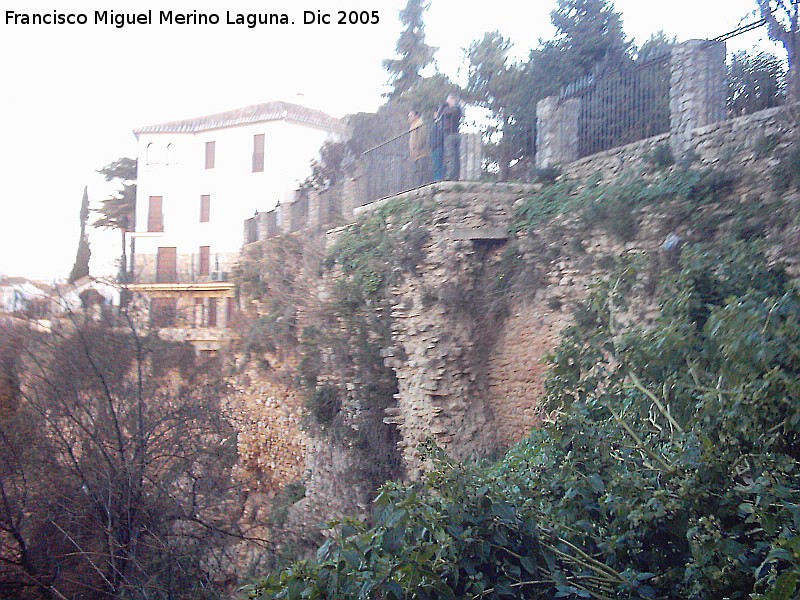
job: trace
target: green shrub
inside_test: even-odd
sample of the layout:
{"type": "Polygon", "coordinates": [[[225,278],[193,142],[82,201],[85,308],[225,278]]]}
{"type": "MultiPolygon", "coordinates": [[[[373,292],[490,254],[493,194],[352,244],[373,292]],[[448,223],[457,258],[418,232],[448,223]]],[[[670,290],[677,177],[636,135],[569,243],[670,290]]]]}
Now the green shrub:
{"type": "Polygon", "coordinates": [[[653,148],[645,157],[645,160],[659,170],[664,170],[675,164],[675,158],[668,143],[661,143],[653,148]]]}
{"type": "Polygon", "coordinates": [[[315,560],[303,561],[259,583],[252,591],[252,598],[667,598],[683,599],[752,598],[789,600],[796,597],[800,565],[800,297],[780,268],[770,265],[752,244],[739,244],[722,253],[700,246],[685,249],[679,270],[663,283],[661,319],[647,331],[616,322],[638,273],[630,267],[597,287],[564,335],[547,382],[548,408],[559,411],[559,417],[510,450],[499,462],[482,466],[457,464],[429,446],[433,468],[422,482],[412,485],[386,484],[376,500],[373,526],[351,521],[332,524],[334,536],[319,549],[315,560]]]}
{"type": "Polygon", "coordinates": [[[313,417],[317,423],[324,425],[330,425],[334,420],[341,408],[341,400],[339,395],[339,391],[336,387],[329,385],[324,385],[316,388],[308,397],[305,404],[307,412],[313,417]]]}

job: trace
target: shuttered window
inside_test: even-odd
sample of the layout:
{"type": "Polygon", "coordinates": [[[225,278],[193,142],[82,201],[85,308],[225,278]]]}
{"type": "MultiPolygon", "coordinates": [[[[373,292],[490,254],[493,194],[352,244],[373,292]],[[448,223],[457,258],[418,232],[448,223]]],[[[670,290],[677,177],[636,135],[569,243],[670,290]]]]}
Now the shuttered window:
{"type": "Polygon", "coordinates": [[[162,196],[149,196],[148,219],[148,232],[163,232],[164,230],[162,206],[162,196]]]}
{"type": "Polygon", "coordinates": [[[215,166],[215,141],[210,141],[205,143],[205,169],[213,169],[215,166]]]}
{"type": "Polygon", "coordinates": [[[210,221],[210,195],[201,195],[200,200],[200,222],[205,223],[210,221]]]}
{"type": "Polygon", "coordinates": [[[230,328],[233,324],[235,307],[234,302],[234,298],[230,297],[226,297],[225,316],[225,327],[230,328]]]}
{"type": "Polygon", "coordinates": [[[264,155],[265,141],[265,134],[258,134],[254,136],[252,166],[252,172],[263,172],[264,170],[265,159],[264,155]]]}
{"type": "Polygon", "coordinates": [[[169,283],[177,281],[177,252],[175,247],[159,247],[157,251],[156,281],[159,283],[169,283]]]}
{"type": "Polygon", "coordinates": [[[201,246],[199,250],[199,276],[205,276],[209,275],[210,267],[210,246],[201,246]]]}
{"type": "Polygon", "coordinates": [[[208,327],[217,327],[217,298],[208,298],[208,327]]]}
{"type": "Polygon", "coordinates": [[[202,327],[206,324],[204,322],[205,314],[204,316],[205,311],[204,300],[201,298],[194,298],[194,323],[196,327],[202,327]]]}

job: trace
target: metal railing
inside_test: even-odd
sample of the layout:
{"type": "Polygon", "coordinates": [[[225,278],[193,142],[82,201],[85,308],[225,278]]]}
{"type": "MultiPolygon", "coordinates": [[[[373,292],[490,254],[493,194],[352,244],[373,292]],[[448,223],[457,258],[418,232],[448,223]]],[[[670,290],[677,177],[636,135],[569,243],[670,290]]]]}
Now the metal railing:
{"type": "MultiPolygon", "coordinates": [[[[428,173],[419,180],[415,180],[413,164],[410,156],[409,149],[410,132],[406,132],[363,152],[364,167],[366,175],[366,200],[370,201],[390,196],[419,187],[432,181],[432,169],[428,168],[428,173]]],[[[430,156],[426,161],[430,166],[430,156]]]]}
{"type": "Polygon", "coordinates": [[[581,102],[578,126],[578,156],[583,157],[667,132],[670,126],[669,94],[670,78],[669,53],[640,64],[632,63],[627,65],[599,70],[578,80],[564,89],[561,94],[561,99],[579,98],[581,102]]]}

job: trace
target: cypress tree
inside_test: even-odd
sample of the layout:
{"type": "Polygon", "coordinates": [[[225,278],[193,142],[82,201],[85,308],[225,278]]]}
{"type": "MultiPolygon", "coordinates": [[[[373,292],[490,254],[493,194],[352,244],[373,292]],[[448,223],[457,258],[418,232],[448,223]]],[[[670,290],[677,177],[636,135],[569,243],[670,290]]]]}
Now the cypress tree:
{"type": "Polygon", "coordinates": [[[79,279],[89,275],[89,262],[91,254],[86,227],[89,215],[88,187],[85,186],[82,199],[80,213],[80,237],[75,261],[68,279],[68,283],[73,283],[79,279]]]}

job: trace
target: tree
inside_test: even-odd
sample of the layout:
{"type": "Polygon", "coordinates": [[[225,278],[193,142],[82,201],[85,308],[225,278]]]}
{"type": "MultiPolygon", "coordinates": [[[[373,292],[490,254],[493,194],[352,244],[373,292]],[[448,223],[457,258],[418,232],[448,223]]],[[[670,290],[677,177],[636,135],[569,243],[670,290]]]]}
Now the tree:
{"type": "Polygon", "coordinates": [[[95,210],[100,216],[91,224],[94,228],[119,229],[121,233],[121,242],[120,277],[121,281],[127,281],[127,260],[126,237],[127,232],[132,229],[135,219],[137,160],[126,157],[122,157],[104,167],[98,171],[108,182],[119,181],[121,186],[114,195],[101,201],[101,207],[95,210]]]}
{"type": "Polygon", "coordinates": [[[86,225],[88,220],[89,212],[88,187],[85,187],[82,199],[80,213],[80,235],[76,258],[68,279],[68,283],[73,283],[79,279],[89,275],[89,262],[91,254],[88,238],[86,231],[86,225]]]}
{"type": "Polygon", "coordinates": [[[408,0],[406,7],[400,11],[400,21],[406,27],[401,33],[396,46],[396,52],[399,58],[383,60],[383,65],[390,75],[390,83],[394,89],[386,95],[391,99],[395,99],[401,96],[414,86],[421,78],[420,72],[427,66],[433,62],[436,48],[429,46],[425,41],[423,16],[429,5],[424,0],[408,0]]]}
{"type": "Polygon", "coordinates": [[[800,101],[800,4],[795,0],[756,0],[761,16],[766,22],[770,39],[781,42],[787,53],[788,70],[786,76],[786,87],[787,101],[792,102],[800,101]]]}
{"type": "Polygon", "coordinates": [[[595,66],[602,62],[613,64],[623,62],[630,57],[631,44],[625,37],[620,14],[615,11],[613,5],[606,0],[559,0],[557,9],[551,12],[551,20],[557,31],[557,36],[552,43],[554,48],[564,53],[562,64],[566,69],[562,76],[570,78],[567,82],[590,73],[595,66]]]}
{"type": "Polygon", "coordinates": [[[508,63],[508,53],[512,46],[511,41],[503,37],[498,31],[485,34],[482,40],[473,42],[468,49],[469,71],[467,90],[471,100],[478,105],[488,109],[497,123],[488,130],[490,140],[495,132],[501,137],[493,144],[499,169],[499,181],[508,180],[509,162],[520,155],[520,149],[512,147],[512,137],[511,132],[513,119],[511,95],[515,92],[519,78],[518,66],[508,63]]]}
{"type": "Polygon", "coordinates": [[[728,109],[735,115],[750,113],[780,105],[784,96],[784,82],[785,72],[782,62],[775,56],[769,53],[761,52],[750,54],[745,51],[741,51],[734,54],[728,69],[728,109]]]}
{"type": "Polygon", "coordinates": [[[238,524],[245,496],[231,477],[236,457],[236,434],[219,404],[225,388],[209,364],[195,364],[192,348],[139,337],[133,329],[74,323],[49,333],[21,332],[1,339],[22,357],[15,364],[3,363],[19,381],[17,408],[0,416],[0,595],[27,598],[205,598],[215,596],[215,588],[237,570],[235,544],[258,541],[238,524]]]}
{"type": "Polygon", "coordinates": [[[551,20],[558,32],[554,39],[541,42],[538,47],[531,50],[527,61],[517,66],[515,84],[507,99],[507,111],[511,116],[509,120],[510,127],[505,133],[512,149],[510,159],[532,157],[535,151],[536,123],[535,107],[538,101],[556,94],[579,78],[588,75],[600,65],[620,65],[630,61],[631,43],[625,39],[620,16],[606,0],[560,0],[557,9],[551,12],[551,20]]]}

